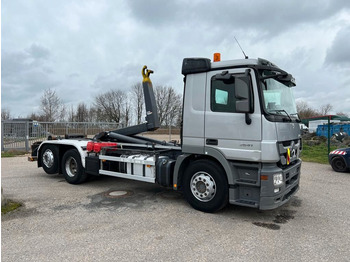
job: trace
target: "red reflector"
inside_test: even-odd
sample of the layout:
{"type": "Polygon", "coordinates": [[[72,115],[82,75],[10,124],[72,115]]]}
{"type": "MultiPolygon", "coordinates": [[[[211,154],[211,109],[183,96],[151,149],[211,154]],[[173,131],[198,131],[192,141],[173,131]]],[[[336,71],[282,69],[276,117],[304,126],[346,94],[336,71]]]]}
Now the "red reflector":
{"type": "Polygon", "coordinates": [[[87,143],[87,151],[89,152],[93,151],[94,146],[94,142],[90,141],[87,143]]]}
{"type": "Polygon", "coordinates": [[[107,142],[96,142],[98,143],[94,143],[93,150],[95,153],[99,153],[103,147],[108,147],[117,146],[117,143],[107,142]]]}

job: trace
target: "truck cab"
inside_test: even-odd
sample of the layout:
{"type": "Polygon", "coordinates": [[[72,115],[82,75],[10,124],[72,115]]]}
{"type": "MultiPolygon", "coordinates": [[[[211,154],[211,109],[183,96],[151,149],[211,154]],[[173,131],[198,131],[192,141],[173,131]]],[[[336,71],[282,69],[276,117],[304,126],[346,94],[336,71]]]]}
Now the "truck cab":
{"type": "MultiPolygon", "coordinates": [[[[228,198],[231,204],[255,207],[262,209],[272,209],[284,204],[299,189],[301,140],[299,122],[293,92],[295,82],[292,76],[267,60],[261,59],[248,59],[218,62],[212,62],[208,59],[202,58],[190,58],[183,61],[182,73],[185,77],[182,143],[183,161],[195,161],[195,158],[205,159],[207,163],[214,163],[227,176],[228,198]]],[[[196,199],[203,202],[208,200],[207,196],[199,194],[196,199]]],[[[181,169],[181,161],[177,161],[176,166],[181,169]]],[[[192,188],[191,193],[196,194],[198,190],[192,188]]]]}

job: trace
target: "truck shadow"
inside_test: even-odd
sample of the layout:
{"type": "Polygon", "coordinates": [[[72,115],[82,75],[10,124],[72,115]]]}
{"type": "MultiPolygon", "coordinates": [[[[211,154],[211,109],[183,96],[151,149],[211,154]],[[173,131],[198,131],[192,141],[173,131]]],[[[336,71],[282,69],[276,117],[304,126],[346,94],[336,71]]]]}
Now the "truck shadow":
{"type": "Polygon", "coordinates": [[[272,230],[277,230],[281,229],[281,226],[287,223],[295,218],[298,210],[298,208],[302,206],[302,200],[295,195],[288,203],[276,209],[272,210],[259,210],[240,206],[228,205],[221,213],[225,215],[231,216],[232,220],[243,220],[251,223],[256,226],[272,230]]]}

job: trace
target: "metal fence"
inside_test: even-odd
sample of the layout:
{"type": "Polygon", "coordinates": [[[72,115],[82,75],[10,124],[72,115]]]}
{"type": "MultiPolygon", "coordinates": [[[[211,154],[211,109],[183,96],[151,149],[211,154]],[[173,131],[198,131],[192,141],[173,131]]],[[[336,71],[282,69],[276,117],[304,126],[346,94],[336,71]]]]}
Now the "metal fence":
{"type": "Polygon", "coordinates": [[[119,125],[115,123],[107,123],[99,122],[95,123],[85,122],[49,122],[27,121],[7,120],[1,122],[1,151],[14,150],[19,150],[30,151],[31,145],[35,142],[44,140],[48,138],[48,136],[59,136],[63,137],[67,134],[82,134],[88,137],[92,137],[99,132],[118,129],[119,125]]]}
{"type": "MultiPolygon", "coordinates": [[[[41,122],[30,120],[25,120],[21,121],[17,120],[5,120],[1,122],[1,151],[16,150],[21,150],[29,152],[32,144],[38,141],[42,141],[46,139],[50,136],[63,137],[67,134],[82,134],[91,139],[95,135],[103,131],[108,131],[115,130],[123,126],[115,123],[97,122],[93,123],[89,122],[41,122]]],[[[157,135],[161,134],[165,137],[160,139],[167,139],[171,140],[174,138],[179,137],[180,130],[177,128],[162,128],[151,133],[157,135]]]]}

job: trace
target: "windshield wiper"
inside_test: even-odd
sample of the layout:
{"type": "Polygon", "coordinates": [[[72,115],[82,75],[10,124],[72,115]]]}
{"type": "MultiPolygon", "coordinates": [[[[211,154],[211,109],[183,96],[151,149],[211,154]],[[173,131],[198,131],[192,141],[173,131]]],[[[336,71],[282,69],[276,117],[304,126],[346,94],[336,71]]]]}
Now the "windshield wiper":
{"type": "Polygon", "coordinates": [[[283,109],[278,109],[280,110],[271,110],[277,113],[281,113],[281,112],[285,113],[288,118],[290,121],[291,122],[292,122],[292,118],[290,116],[287,112],[287,111],[283,109]]]}

